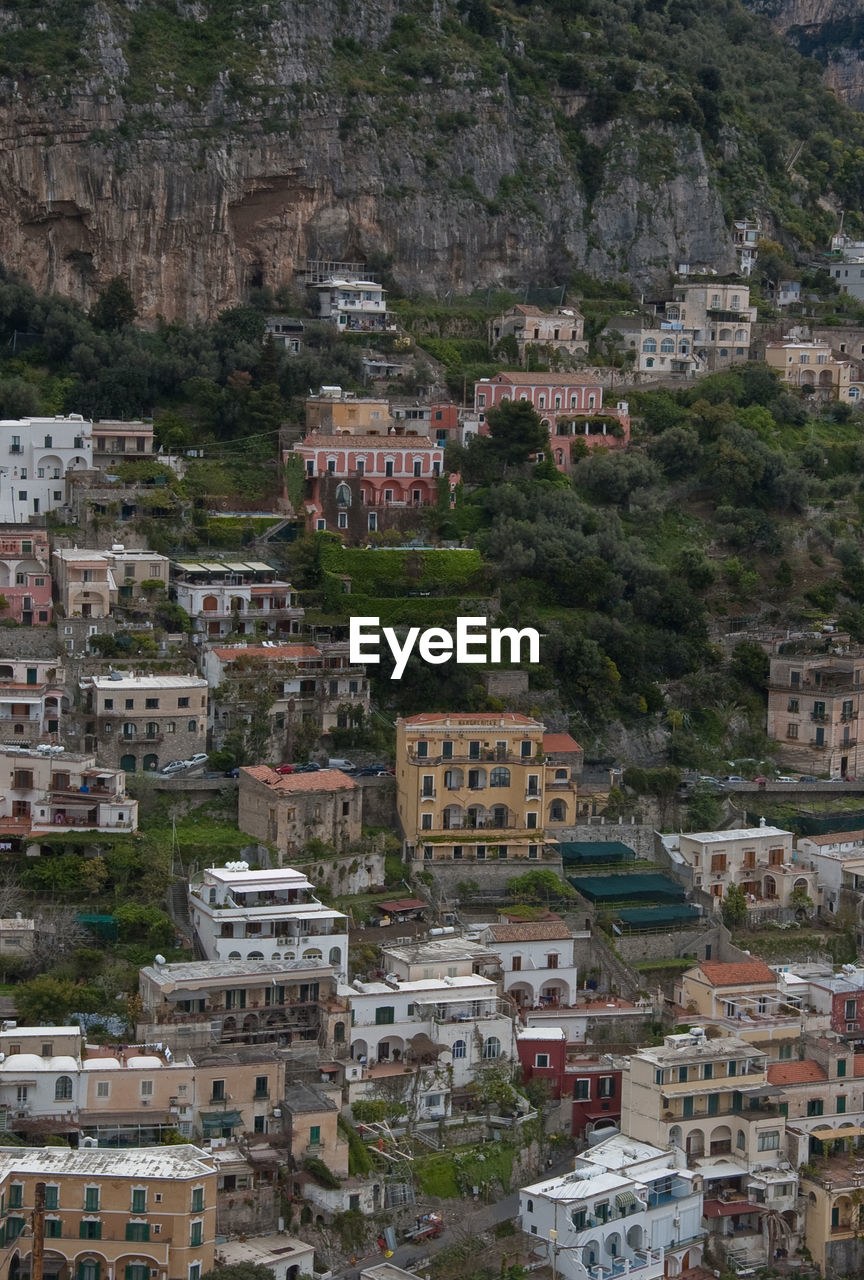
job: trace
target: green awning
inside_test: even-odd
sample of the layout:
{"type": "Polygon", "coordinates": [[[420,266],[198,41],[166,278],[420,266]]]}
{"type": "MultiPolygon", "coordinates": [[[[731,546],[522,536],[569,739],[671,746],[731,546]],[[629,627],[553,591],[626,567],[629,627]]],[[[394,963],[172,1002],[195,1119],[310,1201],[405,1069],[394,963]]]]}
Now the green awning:
{"type": "Polygon", "coordinates": [[[242,1114],[236,1110],[229,1110],[221,1113],[201,1113],[201,1121],[204,1129],[234,1128],[243,1124],[242,1114]]]}
{"type": "Polygon", "coordinates": [[[622,1210],[636,1207],[637,1201],[635,1194],[628,1189],[617,1194],[615,1198],[615,1202],[617,1207],[622,1210]]]}

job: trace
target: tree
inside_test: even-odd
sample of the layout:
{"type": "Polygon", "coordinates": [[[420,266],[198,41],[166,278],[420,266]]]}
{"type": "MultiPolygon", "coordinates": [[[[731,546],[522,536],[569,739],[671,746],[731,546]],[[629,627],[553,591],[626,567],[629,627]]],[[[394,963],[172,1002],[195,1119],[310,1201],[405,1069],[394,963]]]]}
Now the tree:
{"type": "Polygon", "coordinates": [[[721,912],[724,925],[730,929],[741,926],[745,923],[747,915],[746,897],[742,889],[737,884],[731,883],[721,903],[721,912]]]}
{"type": "Polygon", "coordinates": [[[90,319],[97,328],[109,331],[118,331],[133,323],[137,315],[134,299],[128,286],[122,277],[114,276],[105,289],[100,292],[97,300],[90,312],[90,319]]]}
{"type": "Polygon", "coordinates": [[[693,792],[689,801],[685,829],[691,831],[710,831],[718,828],[723,818],[723,809],[721,803],[715,794],[706,788],[696,787],[693,792]]]}
{"type": "Polygon", "coordinates": [[[16,1012],[25,1025],[34,1026],[67,1024],[69,1015],[79,1006],[83,989],[70,981],[43,974],[18,987],[15,993],[16,1012]]]}
{"type": "Polygon", "coordinates": [[[487,411],[486,418],[489,431],[487,448],[503,467],[522,465],[537,453],[549,448],[549,430],[542,425],[540,417],[528,401],[507,401],[487,411]]]}
{"type": "Polygon", "coordinates": [[[553,871],[548,869],[536,869],[519,877],[515,877],[507,881],[507,892],[513,900],[529,903],[540,903],[547,902],[551,899],[571,898],[575,897],[575,891],[553,871]]]}

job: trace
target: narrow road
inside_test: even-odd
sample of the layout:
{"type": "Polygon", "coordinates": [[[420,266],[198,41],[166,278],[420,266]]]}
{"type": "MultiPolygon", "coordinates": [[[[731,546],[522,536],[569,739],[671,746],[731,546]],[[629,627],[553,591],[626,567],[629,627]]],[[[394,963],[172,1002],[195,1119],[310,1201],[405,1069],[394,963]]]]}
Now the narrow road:
{"type": "MultiPolygon", "coordinates": [[[[434,1211],[441,1212],[444,1222],[444,1230],[437,1239],[399,1245],[391,1259],[386,1259],[378,1249],[359,1259],[352,1267],[334,1273],[334,1280],[358,1280],[361,1269],[386,1261],[406,1269],[414,1259],[427,1257],[455,1243],[454,1232],[448,1228],[458,1223],[460,1240],[468,1231],[474,1237],[492,1229],[498,1224],[516,1217],[519,1209],[519,1191],[509,1194],[496,1203],[474,1207],[466,1200],[464,1209],[456,1208],[451,1200],[434,1211]]],[[[567,1172],[572,1168],[574,1156],[570,1154],[553,1163],[550,1168],[535,1176],[537,1181],[567,1172]]]]}

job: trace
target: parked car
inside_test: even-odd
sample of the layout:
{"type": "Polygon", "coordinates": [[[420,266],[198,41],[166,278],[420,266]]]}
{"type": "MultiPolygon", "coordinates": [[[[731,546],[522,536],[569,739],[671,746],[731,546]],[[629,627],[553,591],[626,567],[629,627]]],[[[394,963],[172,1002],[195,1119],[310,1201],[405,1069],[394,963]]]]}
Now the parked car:
{"type": "Polygon", "coordinates": [[[303,773],[320,771],[321,765],[315,762],[308,762],[310,763],[294,767],[293,771],[299,773],[303,773]]]}
{"type": "Polygon", "coordinates": [[[224,771],[224,777],[229,778],[235,778],[235,779],[239,777],[239,768],[235,767],[224,771]]]}
{"type": "Polygon", "coordinates": [[[208,758],[208,753],[204,752],[196,753],[186,761],[187,766],[191,768],[201,765],[207,762],[208,758]]]}
{"type": "Polygon", "coordinates": [[[712,790],[724,790],[724,784],[716,778],[709,776],[700,776],[696,785],[712,790]]]}
{"type": "Polygon", "coordinates": [[[185,770],[188,766],[188,762],[184,760],[174,760],[163,766],[160,772],[165,775],[170,775],[185,770]]]}
{"type": "Polygon", "coordinates": [[[739,775],[728,775],[724,780],[726,783],[735,784],[745,783],[749,780],[739,775]]]}
{"type": "Polygon", "coordinates": [[[798,777],[782,775],[778,775],[775,781],[781,783],[791,784],[799,781],[798,777]]]}
{"type": "Polygon", "coordinates": [[[275,769],[276,773],[284,776],[289,775],[297,771],[298,771],[299,766],[288,763],[279,764],[275,769]]]}
{"type": "Polygon", "coordinates": [[[342,758],[329,758],[326,767],[329,769],[334,769],[342,771],[352,771],[355,767],[353,763],[346,759],[342,758]]]}
{"type": "Polygon", "coordinates": [[[819,778],[814,775],[800,775],[797,780],[800,783],[815,783],[819,782],[819,778]]]}

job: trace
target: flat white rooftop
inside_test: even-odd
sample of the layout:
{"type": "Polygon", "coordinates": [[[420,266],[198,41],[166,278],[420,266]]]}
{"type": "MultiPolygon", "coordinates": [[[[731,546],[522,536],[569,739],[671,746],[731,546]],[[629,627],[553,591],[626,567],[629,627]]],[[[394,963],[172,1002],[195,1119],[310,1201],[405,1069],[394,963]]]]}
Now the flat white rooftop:
{"type": "Polygon", "coordinates": [[[786,830],[770,826],[763,827],[695,833],[691,832],[681,834],[680,839],[703,843],[721,843],[739,840],[752,840],[760,838],[771,838],[792,836],[792,833],[786,830]]]}
{"type": "Polygon", "coordinates": [[[74,1150],[57,1147],[35,1148],[5,1148],[0,1151],[0,1178],[16,1171],[25,1174],[61,1174],[94,1177],[152,1177],[163,1179],[199,1177],[212,1171],[214,1167],[208,1153],[190,1144],[171,1147],[162,1146],[124,1149],[95,1148],[74,1150]]]}
{"type": "Polygon", "coordinates": [[[94,688],[106,691],[113,689],[152,689],[175,688],[207,688],[207,682],[204,678],[191,675],[136,675],[116,673],[119,678],[108,676],[93,676],[89,678],[94,688]]]}

